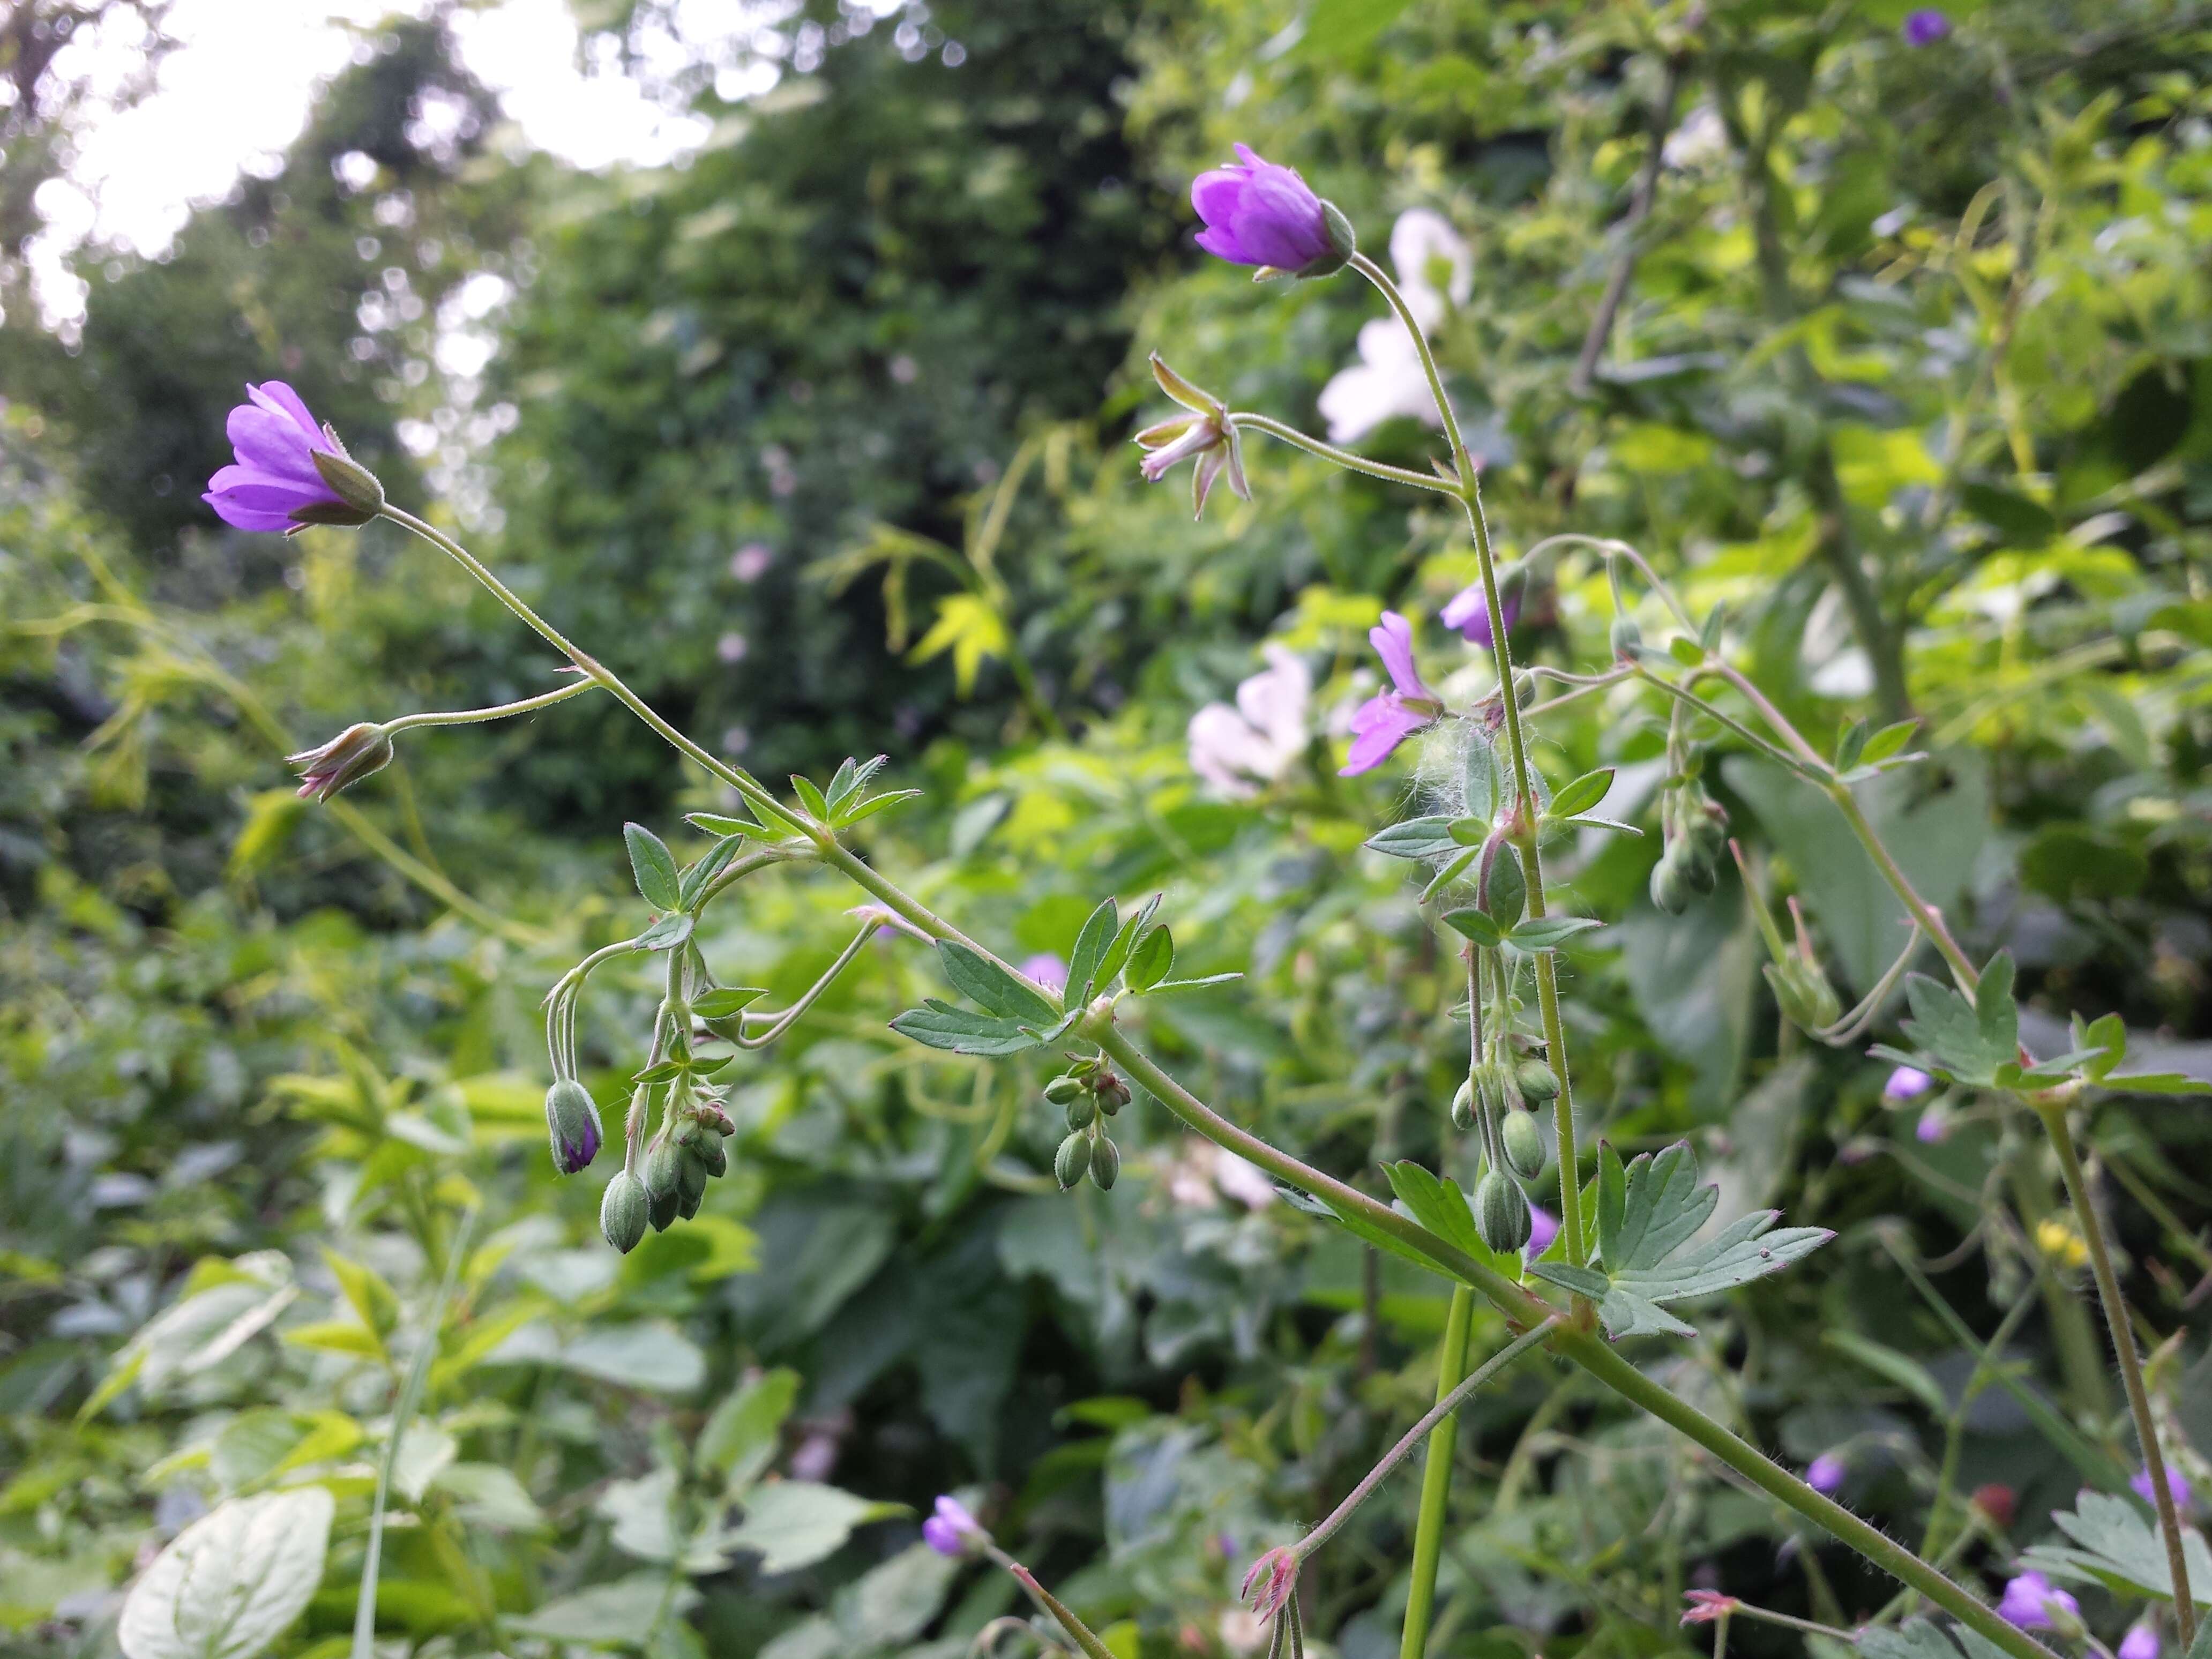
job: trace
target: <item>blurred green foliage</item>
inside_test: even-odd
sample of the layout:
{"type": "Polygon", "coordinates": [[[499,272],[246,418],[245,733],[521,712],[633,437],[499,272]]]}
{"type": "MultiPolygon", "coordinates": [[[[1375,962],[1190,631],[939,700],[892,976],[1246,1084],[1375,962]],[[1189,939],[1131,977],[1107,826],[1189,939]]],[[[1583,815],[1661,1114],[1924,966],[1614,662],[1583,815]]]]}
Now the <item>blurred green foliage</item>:
{"type": "MultiPolygon", "coordinates": [[[[1471,283],[1435,336],[1484,462],[1501,544],[1557,531],[1635,542],[1696,605],[1723,601],[1759,687],[1810,733],[1905,705],[1935,763],[1868,791],[1869,807],[1978,958],[2009,947],[2021,963],[2027,1038],[2055,1051],[2065,1014],[2118,1011],[2151,1058],[2203,1072],[2212,1041],[2212,35],[2185,9],[2146,0],[1951,8],[1955,32],[1923,49],[1898,33],[1904,9],[1185,0],[1178,4],[948,4],[858,27],[821,4],[781,27],[819,59],[749,106],[696,94],[714,136],[682,167],[604,178],[507,148],[436,24],[395,27],[340,78],[282,172],[195,217],[166,260],[94,256],[72,349],[9,306],[0,417],[0,1626],[9,1651],[108,1655],[118,1590],[211,1505],[306,1480],[337,1499],[322,1579],[280,1650],[331,1659],[346,1649],[377,1471],[402,1376],[430,1354],[421,1411],[396,1449],[378,1641],[427,1658],[600,1646],[652,1656],[958,1655],[1016,1594],[917,1544],[915,1521],[957,1490],[1121,1654],[1246,1653],[1243,1567],[1334,1504],[1432,1397],[1443,1283],[1324,1231],[1140,1100],[1117,1121],[1125,1171],[1112,1193],[1057,1194],[1050,1163],[1063,1127],[1035,1056],[994,1066],[901,1042],[885,1021],[943,993],[929,954],[886,937],[765,1057],[740,1060],[731,1174],[696,1218],[616,1258],[598,1238],[599,1180],[553,1176],[544,1152],[539,999],[581,952],[642,921],[617,832],[641,816],[689,853],[683,811],[729,808],[610,705],[568,703],[514,726],[408,734],[398,764],[326,810],[290,795],[280,760],[357,720],[543,690],[553,665],[459,574],[382,527],[291,541],[222,533],[200,512],[242,380],[292,380],[408,504],[433,511],[702,740],[769,775],[894,754],[925,798],[869,822],[861,844],[1003,951],[1064,955],[1097,900],[1166,892],[1181,974],[1243,969],[1236,988],[1146,1005],[1146,1040],[1239,1123],[1382,1193],[1382,1162],[1413,1157],[1467,1177],[1447,1117],[1462,988],[1402,871],[1358,849],[1425,783],[1335,777],[1331,720],[1372,684],[1364,631],[1383,605],[1431,616],[1473,572],[1463,531],[1437,510],[1249,438],[1255,501],[1146,490],[1121,439],[1155,398],[1142,365],[1156,349],[1237,406],[1313,427],[1371,299],[1349,281],[1257,288],[1187,249],[1188,178],[1239,140],[1293,163],[1382,254],[1407,210],[1442,213],[1471,250],[1471,283]],[[1296,653],[1309,742],[1249,796],[1224,798],[1194,773],[1185,731],[1260,665],[1263,641],[1296,653]],[[501,349],[481,375],[441,368],[441,329],[483,328],[501,349]],[[1630,260],[1585,388],[1577,380],[1607,280],[1630,260]],[[1671,136],[1640,216],[1638,183],[1657,133],[1671,136]]],[[[1657,837],[1562,849],[1575,908],[1608,923],[1571,948],[1577,1091],[1594,1128],[1623,1148],[1697,1144],[1728,1215],[1771,1204],[1840,1237],[1787,1275],[1706,1307],[1685,1346],[1632,1349],[1669,1386],[1796,1464],[1834,1452],[1847,1499],[1993,1589],[2081,1486],[2122,1493],[2135,1462],[2035,1126],[1966,1096],[1881,1096],[1885,1068],[1809,1047],[1776,1020],[1739,885],[1674,921],[1645,898],[1657,837]],[[2009,1528],[1966,1496],[2011,1488],[2009,1528]]],[[[1893,1588],[1719,1478],[1693,1450],[1586,1382],[1532,1368],[1465,1412],[1433,1653],[1504,1655],[1677,1650],[1680,1592],[1705,1585],[1838,1626],[1870,1616],[1893,1588]]],[[[2188,1101],[2105,1100],[2087,1123],[2171,1448],[2200,1492],[2212,1489],[2204,1109],[2188,1101]]],[[[1818,799],[1723,741],[1705,774],[1768,889],[1802,899],[1831,973],[1865,991],[1897,945],[1888,896],[1818,799]]],[[[781,1005],[832,958],[854,895],[821,874],[757,876],[724,905],[702,944],[724,977],[781,1005]]],[[[1395,1649],[1415,1481],[1405,1474],[1306,1571],[1310,1626],[1349,1658],[1395,1649]]],[[[1538,761],[1554,780],[1620,769],[1611,811],[1652,825],[1664,720],[1649,702],[1595,697],[1546,716],[1538,761]]],[[[641,1058],[655,988],[613,965],[595,977],[581,1033],[586,1079],[611,1123],[641,1058]]],[[[1587,669],[1611,621],[1601,568],[1565,553],[1516,638],[1534,660],[1587,669]]],[[[1419,469],[1441,445],[1415,418],[1380,424],[1364,452],[1419,469]]],[[[1425,638],[1424,665],[1480,689],[1474,654],[1425,638]]],[[[2133,1604],[2084,1589],[2109,1640],[2133,1604]]],[[[597,8],[611,40],[651,8],[597,8]]]]}

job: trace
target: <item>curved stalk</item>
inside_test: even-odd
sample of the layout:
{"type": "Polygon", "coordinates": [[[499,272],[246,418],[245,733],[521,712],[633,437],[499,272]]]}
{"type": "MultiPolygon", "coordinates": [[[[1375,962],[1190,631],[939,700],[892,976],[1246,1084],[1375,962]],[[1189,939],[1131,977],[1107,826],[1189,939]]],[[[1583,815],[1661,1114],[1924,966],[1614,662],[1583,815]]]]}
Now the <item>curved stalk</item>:
{"type": "Polygon", "coordinates": [[[1260,432],[1301,449],[1345,469],[1410,487],[1457,498],[1459,492],[1455,486],[1443,477],[1377,462],[1310,436],[1296,428],[1267,416],[1238,411],[1228,416],[1231,425],[1260,432]]]}
{"type": "MultiPolygon", "coordinates": [[[[1423,1659],[1429,1633],[1456,1439],[1456,1420],[1443,1407],[1457,1395],[1465,1376],[1474,1304],[1474,1291],[1461,1285],[1453,1290],[1440,1350],[1437,1409],[1425,1468],[1415,1528],[1407,1602],[1402,1628],[1400,1659],[1423,1659]]],[[[1526,1340],[1540,1337],[1545,1328],[1540,1327],[1526,1340]]]]}
{"type": "Polygon", "coordinates": [[[816,981],[787,1009],[775,1016],[743,1012],[738,1014],[738,1035],[732,1039],[741,1049],[756,1050],[766,1048],[783,1036],[853,961],[874,933],[877,924],[872,920],[865,921],[851,942],[816,981]],[[768,1028],[757,1036],[743,1035],[743,1022],[748,1019],[763,1019],[769,1022],[768,1028]]]}
{"type": "Polygon", "coordinates": [[[2066,1116],[2065,1101],[2043,1097],[2033,1101],[2057,1156],[2066,1189],[2084,1237],[2099,1296],[2117,1357],[2152,1492],[2173,1589],[2173,1600],[2181,1646],[2189,1650],[2196,1633],[2194,1593],[2183,1547],[2180,1524],[2142,1373],[2140,1359],[2103,1231],[2088,1194],[2086,1178],[2066,1116]]]}
{"type": "Polygon", "coordinates": [[[581,678],[546,693],[501,705],[461,711],[416,713],[381,723],[386,735],[421,727],[446,726],[483,723],[526,714],[547,708],[588,691],[602,689],[597,680],[581,678]]]}
{"type": "MultiPolygon", "coordinates": [[[[1355,253],[1350,263],[1389,302],[1415,345],[1449,445],[1461,499],[1474,539],[1516,795],[1516,819],[1523,820],[1515,839],[1523,862],[1529,918],[1540,921],[1547,914],[1540,853],[1533,818],[1532,773],[1517,697],[1513,694],[1513,667],[1490,533],[1481,503],[1479,476],[1425,335],[1394,281],[1368,257],[1355,253]]],[[[1553,1103],[1559,1165],[1563,1255],[1577,1266],[1589,1259],[1581,1206],[1581,1184],[1571,1071],[1557,987],[1556,952],[1538,953],[1536,970],[1539,1001],[1548,1061],[1559,1085],[1553,1103]]]]}

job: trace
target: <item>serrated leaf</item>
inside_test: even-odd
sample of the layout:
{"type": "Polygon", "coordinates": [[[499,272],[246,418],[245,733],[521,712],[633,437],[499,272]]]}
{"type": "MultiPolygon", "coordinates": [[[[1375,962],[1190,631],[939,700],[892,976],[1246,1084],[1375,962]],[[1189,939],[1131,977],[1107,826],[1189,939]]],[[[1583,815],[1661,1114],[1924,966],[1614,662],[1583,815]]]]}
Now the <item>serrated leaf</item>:
{"type": "Polygon", "coordinates": [[[1882,727],[1866,739],[1858,757],[1858,764],[1876,765],[1900,754],[1912,738],[1920,723],[1917,720],[1906,720],[1882,727]]]}
{"type": "Polygon", "coordinates": [[[1571,937],[1601,927],[1603,924],[1595,919],[1584,917],[1551,916],[1522,921],[1504,935],[1505,943],[1528,954],[1553,950],[1571,937]]]}
{"type": "Polygon", "coordinates": [[[1087,1003],[1092,995],[1097,967],[1108,951],[1119,927],[1118,908],[1110,896],[1094,908],[1079,931],[1070,952],[1066,1000],[1070,1007],[1087,1003]]]}
{"type": "MultiPolygon", "coordinates": [[[[2078,1495],[2075,1511],[2054,1511],[2052,1520],[2071,1542],[2033,1546],[2021,1557],[2024,1564],[2055,1577],[2078,1582],[2096,1582],[2124,1596],[2146,1595],[2170,1601],[2173,1587],[2163,1541],[2144,1508],[2120,1497],[2085,1490],[2078,1495]]],[[[2182,1529],[2182,1545],[2192,1601],[2212,1606],[2212,1554],[2202,1533],[2185,1525],[2182,1529]]]]}
{"type": "Polygon", "coordinates": [[[1583,775],[1561,787],[1555,794],[1547,816],[1554,818],[1571,818],[1599,804],[1610,790],[1614,776],[1614,768],[1606,767],[1583,775]]]}
{"type": "Polygon", "coordinates": [[[1961,1643],[1965,1646],[1965,1659],[1999,1659],[2002,1650],[1977,1633],[1961,1627],[1941,1628],[1924,1617],[1908,1620],[1896,1630],[1872,1625],[1862,1626],[1854,1635],[1854,1647],[1863,1659],[1961,1659],[1961,1643]]]}
{"type": "Polygon", "coordinates": [[[118,1620],[116,1637],[127,1659],[251,1659],[271,1645],[305,1610],[321,1581],[334,1503],[327,1488],[313,1486],[259,1497],[232,1499],[185,1528],[166,1547],[132,1587],[118,1620]]]}
{"type": "Polygon", "coordinates": [[[1697,1161],[1686,1142],[1644,1156],[1624,1166],[1611,1145],[1601,1145],[1594,1197],[1602,1273],[1541,1261],[1532,1269],[1548,1280],[1595,1299],[1609,1334],[1690,1334],[1690,1328],[1662,1310],[1662,1304],[1730,1289],[1775,1272],[1826,1242],[1832,1235],[1823,1228],[1772,1230],[1778,1212],[1760,1210],[1740,1218],[1701,1243],[1692,1243],[1718,1201],[1717,1188],[1697,1185],[1697,1161]]]}
{"type": "Polygon", "coordinates": [[[1443,815],[1408,819],[1378,831],[1363,844],[1369,849],[1392,857],[1423,861],[1451,855],[1460,845],[1450,833],[1454,819],[1443,815]]]}
{"type": "Polygon", "coordinates": [[[1138,940],[1131,953],[1126,970],[1126,981],[1133,991],[1141,994],[1160,983],[1173,966],[1175,951],[1169,928],[1161,926],[1151,929],[1138,940]]]}
{"type": "Polygon", "coordinates": [[[937,1049],[981,1057],[1006,1057],[1040,1045],[1041,1035],[1018,1019],[975,1013],[929,999],[923,1009],[907,1011],[890,1022],[890,1028],[909,1039],[937,1049]]]}
{"type": "Polygon", "coordinates": [[[763,988],[719,987],[695,997],[691,1004],[693,1012],[703,1019],[725,1018],[739,1012],[769,994],[763,988]]]}
{"type": "Polygon", "coordinates": [[[1006,969],[968,946],[954,940],[939,940],[937,948],[947,975],[956,988],[994,1015],[1043,1024],[1055,1021],[1060,1014],[1037,990],[1006,969]]]}
{"type": "Polygon", "coordinates": [[[1441,918],[1443,922],[1481,948],[1497,948],[1502,942],[1503,937],[1496,924],[1487,914],[1477,908],[1467,908],[1449,912],[1441,918]]]}
{"type": "Polygon", "coordinates": [[[648,951],[658,951],[673,948],[689,939],[696,927],[696,919],[688,912],[672,910],[657,920],[630,941],[633,949],[648,951]]]}
{"type": "Polygon", "coordinates": [[[637,889],[645,901],[657,911],[667,912],[678,909],[680,901],[677,864],[666,846],[650,830],[635,822],[624,823],[623,834],[637,889]]]}
{"type": "Polygon", "coordinates": [[[1997,1066],[2017,1060],[2015,1045],[1994,1046],[1988,1042],[1977,1008],[1954,989],[1927,975],[1908,975],[1905,987],[1913,1017],[1902,1022],[1902,1028],[1921,1054],[1933,1061],[1932,1068],[1960,1082],[1994,1088],[1997,1066]]]}

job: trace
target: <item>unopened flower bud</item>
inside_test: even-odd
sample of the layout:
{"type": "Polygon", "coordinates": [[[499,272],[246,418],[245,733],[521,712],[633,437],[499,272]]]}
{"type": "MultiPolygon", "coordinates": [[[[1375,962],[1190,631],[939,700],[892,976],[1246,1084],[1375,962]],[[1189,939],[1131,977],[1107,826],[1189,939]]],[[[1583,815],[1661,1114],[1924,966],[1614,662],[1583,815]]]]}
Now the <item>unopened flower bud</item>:
{"type": "Polygon", "coordinates": [[[544,1104],[554,1163],[562,1175],[576,1174],[592,1163],[602,1143],[602,1123],[590,1093],[574,1079],[560,1079],[549,1090],[544,1104]]]}
{"type": "Polygon", "coordinates": [[[659,1140],[648,1148],[639,1173],[648,1196],[656,1198],[674,1193],[678,1187],[679,1165],[683,1154],[679,1147],[671,1140],[659,1140]]]}
{"type": "Polygon", "coordinates": [[[1516,669],[1512,678],[1516,708],[1525,708],[1534,701],[1537,687],[1537,682],[1533,672],[1525,669],[1516,669]]]}
{"type": "Polygon", "coordinates": [[[1101,1106],[1108,1115],[1114,1115],[1132,1099],[1132,1094],[1127,1084],[1109,1070],[1102,1070],[1096,1079],[1094,1086],[1101,1106]]]}
{"type": "Polygon", "coordinates": [[[301,798],[323,801],[388,765],[394,756],[390,738],[382,726],[365,722],[356,724],[319,747],[289,756],[287,762],[301,773],[301,780],[298,793],[301,798]]]}
{"type": "Polygon", "coordinates": [[[1087,1129],[1098,1117],[1098,1102],[1088,1094],[1079,1092],[1065,1103],[1066,1123],[1071,1131],[1087,1129]]]}
{"type": "Polygon", "coordinates": [[[1092,1148],[1089,1170],[1092,1182],[1102,1191],[1110,1190],[1118,1178],[1121,1160],[1117,1146],[1110,1139],[1101,1135],[1092,1148]]]}
{"type": "Polygon", "coordinates": [[[1528,1201],[1514,1182],[1502,1171],[1494,1168],[1486,1171],[1476,1184],[1474,1212],[1478,1232],[1486,1246],[1500,1254],[1517,1254],[1528,1243],[1533,1228],[1528,1201]]]}
{"type": "Polygon", "coordinates": [[[679,1148],[694,1149],[700,1147],[712,1135],[706,1125],[695,1115],[686,1115],[674,1129],[673,1140],[679,1148]]]}
{"type": "Polygon", "coordinates": [[[1541,1171],[1546,1159],[1542,1139],[1532,1115],[1526,1112],[1509,1113],[1501,1127],[1501,1137],[1505,1164],[1514,1176],[1525,1182],[1534,1180],[1541,1171]]]}
{"type": "Polygon", "coordinates": [[[1611,651],[1616,658],[1630,658],[1642,641],[1640,628],[1632,617],[1625,612],[1615,617],[1609,629],[1608,640],[1611,651]]]}
{"type": "Polygon", "coordinates": [[[1555,1098],[1559,1091],[1559,1080],[1545,1060],[1531,1056],[1522,1059],[1516,1068],[1516,1076],[1522,1094],[1532,1105],[1547,1103],[1555,1098]]]}
{"type": "Polygon", "coordinates": [[[710,1178],[720,1178],[726,1173],[728,1164],[727,1154],[720,1137],[709,1135],[689,1150],[689,1155],[698,1161],[710,1178]]]}
{"type": "Polygon", "coordinates": [[[1671,856],[1663,856],[1653,868],[1649,893],[1655,906],[1668,915],[1680,915],[1687,908],[1694,896],[1680,863],[1671,856]]]}
{"type": "Polygon", "coordinates": [[[647,1222],[648,1200],[643,1185],[627,1170],[618,1171],[608,1184],[603,1197],[600,1219],[604,1238],[619,1253],[627,1255],[642,1240],[647,1222]]]}
{"type": "Polygon", "coordinates": [[[1044,1086],[1045,1099],[1054,1104],[1065,1106],[1085,1093],[1081,1081],[1072,1075],[1063,1073],[1052,1078],[1044,1086]]]}
{"type": "Polygon", "coordinates": [[[708,1167],[701,1157],[690,1152],[679,1153],[678,1184],[678,1212],[683,1218],[689,1219],[696,1216],[702,1203],[709,1176],[708,1167]]]}
{"type": "Polygon", "coordinates": [[[697,1121],[717,1135],[726,1138],[733,1135],[736,1125],[730,1115],[719,1102],[712,1100],[701,1101],[696,1109],[697,1121]]]}
{"type": "Polygon", "coordinates": [[[1450,1118],[1455,1127],[1462,1132],[1471,1131],[1475,1122],[1474,1091],[1471,1081],[1463,1079],[1460,1083],[1450,1106],[1450,1118]]]}
{"type": "Polygon", "coordinates": [[[1078,1132],[1068,1134],[1060,1143],[1054,1158],[1054,1171],[1056,1181],[1062,1190],[1066,1190],[1081,1182],[1090,1168],[1092,1159],[1092,1144],[1088,1133],[1078,1132]]]}
{"type": "Polygon", "coordinates": [[[1809,1034],[1833,1024],[1841,1014],[1839,997],[1818,964],[1793,956],[1782,963],[1761,965],[1783,1016],[1809,1034]]]}

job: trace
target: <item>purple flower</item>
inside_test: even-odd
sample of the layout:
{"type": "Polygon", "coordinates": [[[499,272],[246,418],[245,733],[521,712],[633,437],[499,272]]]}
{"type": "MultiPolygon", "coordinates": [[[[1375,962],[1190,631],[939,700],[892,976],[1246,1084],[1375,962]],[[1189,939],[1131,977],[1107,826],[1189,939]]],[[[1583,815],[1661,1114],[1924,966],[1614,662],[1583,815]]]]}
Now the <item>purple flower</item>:
{"type": "Polygon", "coordinates": [[[1413,658],[1412,624],[1401,614],[1386,611],[1368,635],[1390,676],[1395,687],[1368,700],[1352,715],[1350,726],[1354,738],[1346,763],[1339,775],[1356,775],[1372,769],[1388,757],[1404,739],[1434,722],[1442,713],[1442,701],[1420,678],[1413,658]]]}
{"type": "Polygon", "coordinates": [[[291,532],[307,524],[358,525],[374,517],[383,496],[374,478],[349,459],[331,428],[319,427],[295,391],[281,380],[246,387],[250,402],[231,410],[226,428],[236,461],[214,473],[204,498],[224,521],[242,531],[291,532]]]}
{"type": "MultiPolygon", "coordinates": [[[[1458,629],[1466,641],[1488,649],[1494,645],[1485,592],[1480,581],[1464,589],[1445,605],[1439,617],[1445,626],[1458,629]]],[[[1521,593],[1517,591],[1501,596],[1501,611],[1509,632],[1516,624],[1521,611],[1521,593]]]]}
{"type": "Polygon", "coordinates": [[[1928,1073],[1912,1066],[1900,1065],[1894,1069],[1886,1082],[1882,1091],[1884,1099],[1893,1102],[1902,1102],[1916,1098],[1933,1087],[1934,1079],[1928,1073]]]}
{"type": "Polygon", "coordinates": [[[1244,144],[1235,145],[1240,163],[1207,171],[1193,180],[1192,204],[1206,227],[1194,239],[1201,248],[1231,263],[1268,268],[1303,276],[1325,276],[1340,268],[1354,251],[1351,228],[1340,212],[1317,197],[1295,169],[1267,162],[1244,144]]]}
{"type": "Polygon", "coordinates": [[[1917,1122],[1915,1130],[1916,1139],[1923,1144],[1935,1144],[1943,1140],[1948,1132],[1948,1118],[1939,1107],[1931,1106],[1924,1110],[1917,1122]]]}
{"type": "Polygon", "coordinates": [[[1048,951],[1030,955],[1019,966],[1024,976],[1055,992],[1063,991],[1066,986],[1068,973],[1067,963],[1057,954],[1048,951]]]}
{"type": "Polygon", "coordinates": [[[551,1085],[545,1099],[545,1114],[553,1160],[562,1175],[578,1174],[593,1161],[601,1146],[603,1132],[600,1118],[589,1092],[574,1079],[561,1079],[551,1085]]]}
{"type": "Polygon", "coordinates": [[[1808,1467],[1804,1478],[1808,1485],[1822,1495],[1832,1497],[1843,1486],[1847,1474],[1847,1468],[1844,1459],[1832,1452],[1816,1456],[1808,1467]]]}
{"type": "MultiPolygon", "coordinates": [[[[2167,1491],[2178,1510],[2185,1511],[2191,1509],[2193,1493],[2191,1485],[2181,1474],[2169,1465],[2166,1470],[2167,1491]]],[[[2139,1469],[2130,1480],[2130,1488],[2145,1504],[2154,1504],[2154,1486],[2148,1468],[2139,1469]]]]}
{"type": "Polygon", "coordinates": [[[939,1554],[957,1559],[966,1555],[969,1540],[981,1540],[988,1535],[964,1505],[951,1495],[940,1495],[935,1501],[934,1512],[922,1522],[923,1540],[939,1554]]]}
{"type": "Polygon", "coordinates": [[[1530,1237],[1524,1249],[1524,1260],[1534,1261],[1550,1247],[1559,1230],[1559,1222],[1550,1212],[1531,1201],[1529,1206],[1531,1225],[1530,1237]]]}
{"type": "Polygon", "coordinates": [[[2162,1650],[2162,1643],[2156,1626],[2148,1619],[2129,1628],[2117,1648],[2118,1659],[2160,1659],[2162,1650]]]}
{"type": "Polygon", "coordinates": [[[1901,27],[1901,34],[1905,45],[1917,48],[1932,45],[1948,37],[1953,26],[1943,10],[1933,8],[1917,9],[1907,15],[1901,27]]]}
{"type": "Polygon", "coordinates": [[[2079,1615],[2079,1603],[2069,1593],[2054,1587],[2044,1574],[2029,1570],[2008,1581],[1996,1611],[2001,1618],[2023,1630],[2047,1630],[2054,1627],[2054,1613],[2075,1620],[2079,1615]]]}
{"type": "Polygon", "coordinates": [[[1225,404],[1175,372],[1155,351],[1150,359],[1157,383],[1184,411],[1139,431],[1133,440],[1145,453],[1139,461],[1139,471],[1146,483],[1158,483],[1182,460],[1196,457],[1193,479],[1194,518],[1200,517],[1214,482],[1226,471],[1231,493],[1248,501],[1251,494],[1243,467],[1240,438],[1225,404]]]}

